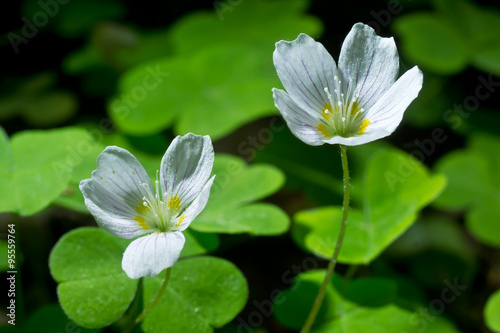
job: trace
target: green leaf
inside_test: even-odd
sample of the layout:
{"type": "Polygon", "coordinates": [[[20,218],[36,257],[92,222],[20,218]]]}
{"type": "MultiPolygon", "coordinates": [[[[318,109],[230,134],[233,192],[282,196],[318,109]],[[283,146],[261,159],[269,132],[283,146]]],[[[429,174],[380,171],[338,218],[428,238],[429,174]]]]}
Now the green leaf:
{"type": "Polygon", "coordinates": [[[500,192],[498,188],[495,192],[483,197],[483,201],[477,203],[469,212],[466,217],[466,226],[474,237],[487,245],[498,247],[500,247],[500,231],[498,227],[498,223],[500,220],[500,192]]]}
{"type": "Polygon", "coordinates": [[[258,164],[247,166],[243,160],[234,156],[217,154],[215,159],[213,171],[216,176],[207,206],[191,225],[193,229],[205,232],[234,233],[241,233],[246,232],[256,235],[272,235],[284,233],[289,228],[289,218],[282,210],[273,205],[265,203],[251,203],[264,198],[278,190],[284,184],[284,175],[280,170],[270,165],[258,164]]]}
{"type": "Polygon", "coordinates": [[[496,332],[500,332],[500,290],[499,290],[489,297],[489,298],[484,309],[484,315],[486,324],[492,331],[496,332]]]}
{"type": "Polygon", "coordinates": [[[445,17],[441,17],[428,13],[413,13],[397,19],[394,24],[394,29],[397,34],[401,36],[401,45],[403,52],[407,55],[410,60],[423,67],[436,73],[443,74],[451,74],[456,73],[464,69],[468,64],[470,57],[469,46],[460,34],[450,24],[445,17]]]}
{"type": "MultiPolygon", "coordinates": [[[[56,204],[66,208],[78,211],[83,213],[90,214],[85,205],[83,196],[79,188],[80,181],[91,177],[91,172],[97,168],[96,159],[102,152],[106,146],[115,145],[128,150],[136,157],[145,168],[151,179],[155,179],[156,173],[160,166],[162,156],[168,143],[160,140],[158,144],[161,147],[162,155],[150,155],[134,147],[129,140],[120,134],[104,135],[108,131],[104,128],[91,127],[87,130],[100,142],[95,144],[91,147],[86,147],[85,154],[78,156],[73,149],[69,156],[73,159],[78,160],[79,164],[73,168],[73,173],[68,185],[62,194],[55,202],[56,204]]],[[[147,142],[147,146],[151,148],[158,138],[154,137],[152,142],[147,142]]]]}
{"type": "Polygon", "coordinates": [[[491,7],[481,7],[472,2],[464,0],[435,0],[435,5],[439,11],[445,14],[456,30],[460,33],[470,46],[470,48],[473,52],[472,64],[487,73],[492,73],[500,77],[500,38],[496,32],[500,29],[500,12],[497,8],[491,7]]]}
{"type": "Polygon", "coordinates": [[[88,328],[97,328],[107,326],[119,319],[124,313],[130,304],[135,294],[138,280],[129,279],[121,267],[121,260],[128,241],[117,238],[101,229],[95,228],[79,228],[64,235],[58,242],[53,249],[49,259],[49,264],[52,276],[59,284],[57,289],[60,304],[67,316],[80,326],[88,328]]]}
{"type": "MultiPolygon", "coordinates": [[[[276,116],[269,120],[268,125],[258,132],[248,136],[238,147],[238,151],[246,160],[279,165],[281,170],[286,174],[286,187],[304,193],[318,204],[330,204],[336,200],[341,203],[343,193],[342,174],[339,151],[337,146],[325,145],[312,148],[294,137],[284,123],[278,121],[276,116]],[[270,139],[263,139],[259,133],[266,133],[268,129],[270,139]],[[256,142],[250,138],[257,138],[256,142]]],[[[353,174],[361,173],[368,160],[379,150],[390,146],[382,141],[376,141],[364,145],[354,146],[349,148],[350,167],[353,174]]],[[[352,179],[356,182],[361,179],[352,179]]],[[[353,187],[358,186],[353,183],[353,187]]]]}
{"type": "Polygon", "coordinates": [[[79,128],[64,128],[45,131],[26,131],[16,133],[9,142],[4,132],[0,130],[0,193],[0,212],[14,212],[24,215],[32,215],[47,207],[52,202],[62,193],[71,177],[73,168],[81,162],[81,157],[87,153],[86,149],[91,148],[94,144],[92,137],[84,130],[79,128]]]}
{"type": "Polygon", "coordinates": [[[443,157],[436,165],[437,172],[445,174],[448,180],[448,185],[434,203],[438,207],[454,210],[460,210],[469,206],[482,199],[482,193],[484,193],[484,187],[479,185],[484,185],[488,184],[488,164],[484,157],[476,153],[467,151],[460,151],[456,150],[443,157]]]}
{"type": "MultiPolygon", "coordinates": [[[[334,275],[327,289],[326,296],[323,302],[311,332],[316,333],[342,332],[346,333],[369,332],[381,333],[420,332],[431,332],[454,333],[458,332],[452,324],[442,319],[426,322],[426,326],[422,327],[419,321],[415,322],[415,318],[419,318],[417,314],[401,308],[396,305],[399,300],[397,285],[393,280],[378,278],[365,278],[352,280],[348,284],[344,284],[340,276],[334,275]]],[[[285,291],[274,300],[276,318],[284,325],[292,329],[298,329],[302,327],[308,314],[325,274],[324,269],[303,273],[297,276],[291,288],[285,291]]]]}
{"type": "Polygon", "coordinates": [[[500,11],[494,7],[485,7],[479,6],[472,1],[466,0],[434,0],[434,4],[437,9],[446,16],[449,21],[453,24],[455,29],[462,35],[464,39],[468,40],[472,47],[478,53],[496,46],[500,40],[499,36],[496,32],[500,27],[500,11]]]}
{"type": "Polygon", "coordinates": [[[80,327],[68,320],[68,319],[58,304],[53,304],[38,309],[29,317],[24,326],[24,332],[28,333],[31,332],[78,332],[82,333],[101,332],[101,330],[87,329],[80,327]]]}
{"type": "MultiPolygon", "coordinates": [[[[245,278],[235,266],[226,260],[212,257],[199,257],[180,261],[173,267],[168,287],[160,300],[145,319],[142,327],[144,331],[157,333],[164,332],[174,333],[193,332],[213,332],[213,327],[220,327],[233,319],[243,308],[246,302],[248,290],[245,278]]],[[[145,278],[144,304],[149,304],[155,297],[162,283],[162,273],[157,278],[145,278]]]]}
{"type": "Polygon", "coordinates": [[[192,230],[188,229],[182,232],[186,239],[185,244],[180,256],[181,258],[203,254],[216,250],[220,244],[218,236],[214,234],[204,233],[199,232],[192,230]]]}
{"type": "MultiPolygon", "coordinates": [[[[49,264],[52,276],[59,283],[58,288],[59,301],[67,316],[82,327],[95,328],[107,326],[119,319],[128,307],[135,294],[138,280],[132,280],[125,274],[121,267],[122,256],[125,249],[132,240],[120,239],[100,228],[86,227],[76,229],[64,235],[55,246],[49,258],[49,264]]],[[[187,230],[183,232],[186,237],[186,242],[180,257],[186,257],[202,254],[217,247],[219,243],[217,235],[205,234],[187,230]]]]}
{"type": "MultiPolygon", "coordinates": [[[[346,232],[342,249],[339,256],[339,262],[353,264],[367,264],[373,260],[408,228],[412,225],[416,218],[418,211],[434,199],[445,186],[445,178],[439,175],[430,175],[427,169],[418,161],[408,154],[395,150],[385,150],[376,154],[367,165],[363,178],[362,186],[353,189],[354,192],[361,191],[362,195],[353,196],[361,199],[362,209],[350,208],[348,228],[346,232]]],[[[340,228],[342,213],[342,207],[335,207],[326,207],[298,212],[294,217],[296,224],[292,231],[292,236],[296,243],[319,256],[326,258],[331,258],[340,228]]]]}
{"type": "Polygon", "coordinates": [[[477,68],[487,73],[491,73],[500,78],[500,46],[496,46],[499,48],[485,51],[480,54],[476,55],[473,60],[473,65],[477,68]]]}
{"type": "MultiPolygon", "coordinates": [[[[282,39],[294,39],[301,32],[317,35],[321,29],[319,21],[304,15],[305,1],[261,1],[243,2],[232,13],[226,13],[222,22],[218,16],[219,10],[214,13],[199,13],[189,16],[174,26],[171,32],[175,56],[159,59],[139,65],[124,74],[120,80],[119,93],[108,106],[109,114],[120,129],[128,134],[141,135],[159,132],[173,125],[176,133],[183,134],[190,132],[209,135],[215,140],[230,133],[239,127],[258,118],[276,113],[269,87],[280,86],[270,55],[276,42],[282,39]],[[152,72],[165,74],[153,76],[152,72]]],[[[216,7],[224,5],[233,5],[219,3],[216,7]]]]}
{"type": "Polygon", "coordinates": [[[111,118],[122,131],[135,135],[151,134],[161,131],[176,122],[175,131],[179,135],[191,132],[210,135],[214,140],[228,134],[241,125],[263,116],[276,113],[268,87],[277,86],[277,77],[271,62],[262,57],[262,52],[246,45],[236,45],[230,48],[224,47],[215,47],[198,51],[189,56],[168,58],[153,61],[140,65],[125,73],[120,80],[120,93],[110,104],[109,111],[111,118]]]}
{"type": "Polygon", "coordinates": [[[490,246],[500,247],[500,232],[497,226],[497,222],[500,217],[500,212],[498,208],[500,204],[500,177],[498,173],[500,166],[500,137],[484,134],[476,134],[471,136],[467,149],[451,152],[436,163],[436,170],[446,175],[449,180],[449,186],[434,203],[438,208],[449,210],[466,210],[466,226],[475,238],[490,246]]]}
{"type": "Polygon", "coordinates": [[[423,67],[440,74],[452,74],[460,71],[470,64],[486,72],[500,76],[500,38],[496,32],[500,29],[500,11],[496,8],[481,7],[470,1],[464,0],[434,0],[434,5],[438,11],[433,13],[421,12],[408,15],[397,20],[394,27],[397,33],[402,36],[402,48],[409,58],[423,67]]]}
{"type": "Polygon", "coordinates": [[[202,48],[210,47],[215,44],[226,45],[243,42],[262,48],[267,48],[271,53],[275,43],[280,40],[294,40],[299,33],[306,33],[314,37],[321,33],[322,25],[320,21],[314,17],[304,14],[308,6],[308,1],[300,0],[273,1],[255,0],[253,1],[240,1],[237,5],[230,2],[219,2],[215,4],[215,12],[198,12],[187,15],[176,24],[172,30],[172,40],[178,52],[182,54],[190,54],[198,52],[202,48]]]}

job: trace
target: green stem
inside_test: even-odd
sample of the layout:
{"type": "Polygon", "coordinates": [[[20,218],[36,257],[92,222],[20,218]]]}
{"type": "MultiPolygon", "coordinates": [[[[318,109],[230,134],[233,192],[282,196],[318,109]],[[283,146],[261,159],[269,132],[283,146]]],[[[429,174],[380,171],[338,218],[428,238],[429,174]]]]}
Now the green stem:
{"type": "Polygon", "coordinates": [[[166,289],[167,286],[169,281],[171,269],[171,268],[172,267],[168,268],[166,272],[164,281],[156,297],[149,306],[148,308],[144,309],[142,313],[136,318],[135,323],[136,324],[140,323],[149,312],[158,302],[166,289]]]}
{"type": "Polygon", "coordinates": [[[343,211],[341,227],[335,247],[334,253],[329,263],[325,277],[320,288],[307,319],[300,333],[309,333],[310,330],[314,323],[326,293],[327,288],[334,271],[342,244],[347,224],[347,220],[349,207],[349,195],[350,191],[349,174],[348,163],[346,151],[346,146],[340,145],[343,173],[344,194],[343,203],[343,211]]]}

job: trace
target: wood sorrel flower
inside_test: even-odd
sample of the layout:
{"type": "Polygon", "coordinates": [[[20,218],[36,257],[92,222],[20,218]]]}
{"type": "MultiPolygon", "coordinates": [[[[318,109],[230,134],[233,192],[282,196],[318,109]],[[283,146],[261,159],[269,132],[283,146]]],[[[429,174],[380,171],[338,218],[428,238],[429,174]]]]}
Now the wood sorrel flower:
{"type": "Polygon", "coordinates": [[[162,159],[159,180],[158,179],[158,170],[154,188],[146,171],[135,157],[126,150],[115,146],[107,147],[98,157],[96,170],[92,172],[92,178],[81,181],[80,186],[87,207],[102,228],[119,237],[129,239],[148,234],[133,241],[127,248],[123,256],[122,268],[131,279],[146,276],[154,277],[163,270],[175,264],[185,243],[185,236],[181,233],[205,207],[213,181],[215,176],[209,179],[213,164],[214,156],[212,144],[209,136],[199,136],[190,133],[184,136],[177,136],[170,145],[162,159]]]}
{"type": "Polygon", "coordinates": [[[377,36],[372,28],[361,23],[356,23],[353,27],[342,45],[338,67],[324,46],[305,34],[300,34],[295,41],[278,41],[273,56],[274,64],[285,91],[273,87],[273,95],[275,103],[293,134],[302,141],[310,145],[334,144],[357,145],[369,142],[390,135],[400,123],[404,112],[408,106],[418,94],[422,85],[423,75],[416,66],[405,73],[396,81],[399,70],[399,58],[393,38],[384,38],[377,36]]]}

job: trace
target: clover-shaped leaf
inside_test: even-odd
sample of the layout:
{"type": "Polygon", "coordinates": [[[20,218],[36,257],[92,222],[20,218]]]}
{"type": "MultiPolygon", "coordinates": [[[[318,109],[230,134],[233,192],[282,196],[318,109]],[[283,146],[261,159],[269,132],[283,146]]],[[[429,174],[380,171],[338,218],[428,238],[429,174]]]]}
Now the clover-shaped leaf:
{"type": "MultiPolygon", "coordinates": [[[[348,220],[348,228],[346,232],[342,249],[339,256],[339,262],[354,264],[367,264],[373,260],[409,227],[416,219],[418,211],[435,198],[445,186],[445,178],[440,175],[430,175],[427,169],[418,161],[408,154],[395,150],[385,150],[376,154],[368,163],[364,173],[362,186],[352,190],[363,195],[356,194],[352,197],[359,198],[362,207],[350,209],[348,220]]],[[[298,213],[294,217],[296,224],[292,232],[293,238],[299,245],[320,256],[327,258],[332,256],[341,222],[342,212],[342,207],[334,206],[302,211],[298,213]]]]}
{"type": "MultiPolygon", "coordinates": [[[[192,332],[209,333],[213,332],[213,327],[220,327],[233,319],[243,308],[246,302],[248,293],[246,281],[241,272],[231,263],[222,259],[213,257],[198,257],[192,259],[180,261],[173,268],[168,287],[160,301],[146,318],[142,326],[144,331],[158,333],[164,332],[175,333],[192,332]]],[[[153,300],[162,283],[162,277],[145,278],[144,304],[148,304],[153,300]]]]}
{"type": "Polygon", "coordinates": [[[442,209],[457,211],[466,210],[466,225],[469,231],[480,241],[491,246],[500,247],[500,230],[497,225],[500,218],[500,171],[500,137],[484,134],[476,134],[471,137],[469,145],[466,149],[453,152],[443,157],[436,165],[436,170],[447,176],[449,185],[433,204],[442,209]]]}
{"type": "Polygon", "coordinates": [[[425,68],[437,73],[444,74],[456,73],[462,70],[468,65],[473,65],[486,72],[500,75],[500,51],[498,34],[496,32],[500,27],[500,13],[497,9],[480,7],[467,0],[434,0],[434,6],[438,9],[434,12],[416,12],[397,19],[394,26],[395,31],[402,37],[402,48],[404,53],[415,62],[425,68]]]}
{"type": "Polygon", "coordinates": [[[261,0],[254,1],[224,2],[215,3],[215,11],[207,12],[198,12],[187,15],[176,24],[172,30],[172,39],[178,53],[187,54],[198,52],[202,48],[217,44],[225,45],[242,42],[263,48],[267,48],[266,52],[272,51],[276,42],[280,40],[292,40],[300,33],[306,33],[312,35],[319,35],[322,29],[321,21],[304,13],[308,6],[308,1],[300,0],[271,1],[261,0]]]}
{"type": "Polygon", "coordinates": [[[121,258],[128,241],[120,239],[98,228],[79,228],[64,235],[54,247],[50,256],[49,263],[53,278],[59,283],[57,290],[60,304],[67,316],[80,326],[88,328],[97,328],[107,326],[118,320],[124,313],[129,306],[135,294],[138,280],[129,279],[121,267],[121,258]]]}
{"type": "Polygon", "coordinates": [[[215,181],[212,187],[209,201],[205,209],[191,225],[192,229],[207,232],[232,233],[241,233],[246,232],[256,235],[271,235],[283,233],[289,228],[289,218],[279,207],[266,203],[251,203],[257,200],[262,199],[278,190],[284,184],[284,175],[280,170],[270,165],[258,164],[247,166],[244,161],[239,158],[229,155],[219,155],[215,159],[213,171],[216,176],[215,181]]]}
{"type": "MultiPolygon", "coordinates": [[[[397,305],[400,301],[398,294],[398,285],[393,280],[381,278],[363,278],[353,280],[346,284],[338,275],[334,275],[327,289],[326,295],[311,332],[316,333],[342,332],[346,333],[369,332],[379,333],[426,332],[456,333],[458,332],[452,323],[440,318],[432,322],[428,322],[426,327],[419,324],[415,325],[416,314],[402,308],[397,305]]],[[[303,273],[297,276],[290,289],[285,291],[274,300],[276,317],[284,325],[292,329],[299,329],[304,323],[325,274],[324,269],[303,273]]]]}
{"type": "Polygon", "coordinates": [[[277,84],[272,62],[262,56],[262,52],[247,45],[238,44],[230,48],[226,46],[215,46],[209,49],[203,49],[188,56],[164,58],[136,66],[121,77],[119,85],[120,93],[110,104],[109,113],[119,129],[127,133],[137,135],[156,133],[170,126],[175,122],[175,132],[179,134],[190,132],[210,135],[214,140],[228,134],[239,126],[263,116],[275,113],[272,98],[269,94],[269,88],[277,84]]]}
{"type": "Polygon", "coordinates": [[[244,124],[264,116],[277,113],[268,88],[280,85],[270,55],[277,40],[293,38],[302,31],[316,36],[320,30],[320,22],[304,15],[305,0],[271,2],[265,1],[244,2],[230,14],[226,14],[227,20],[220,21],[216,12],[194,14],[181,21],[172,28],[174,56],[154,60],[138,65],[125,73],[120,79],[118,95],[112,100],[109,106],[110,116],[122,131],[130,134],[139,135],[155,133],[173,125],[176,134],[184,134],[190,132],[209,135],[215,140],[228,134],[244,124]]]}
{"type": "MultiPolygon", "coordinates": [[[[86,227],[76,229],[64,235],[58,242],[52,251],[49,261],[50,269],[53,277],[59,284],[57,290],[61,306],[68,317],[82,327],[95,328],[107,326],[118,320],[124,313],[132,301],[136,292],[138,280],[130,279],[122,269],[121,264],[123,253],[131,240],[118,238],[99,228],[86,227]]],[[[186,243],[181,254],[181,258],[205,253],[217,247],[218,240],[216,235],[204,235],[186,230],[184,233],[186,237],[186,243]]],[[[173,275],[178,274],[176,268],[173,268],[173,275]]]]}
{"type": "Polygon", "coordinates": [[[14,212],[24,215],[32,215],[45,208],[57,198],[66,187],[72,175],[73,168],[79,164],[87,149],[92,148],[94,139],[84,130],[76,127],[42,131],[27,131],[16,133],[9,141],[5,133],[0,128],[0,212],[14,212]]]}

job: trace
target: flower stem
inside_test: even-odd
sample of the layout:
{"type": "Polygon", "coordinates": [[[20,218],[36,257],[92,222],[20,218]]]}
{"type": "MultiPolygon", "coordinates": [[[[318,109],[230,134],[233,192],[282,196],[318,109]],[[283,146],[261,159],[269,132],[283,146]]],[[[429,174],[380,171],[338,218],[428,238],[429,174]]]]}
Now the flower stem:
{"type": "Polygon", "coordinates": [[[313,306],[303,327],[300,333],[309,333],[310,330],[314,323],[326,293],[327,288],[334,271],[339,253],[342,245],[347,223],[350,196],[349,198],[350,189],[349,174],[347,155],[346,152],[346,146],[340,145],[343,173],[344,194],[343,201],[343,212],[340,230],[335,247],[334,253],[329,263],[326,274],[315,300],[314,301],[313,306]]]}
{"type": "Polygon", "coordinates": [[[149,306],[145,309],[143,311],[140,315],[136,318],[135,323],[136,324],[140,323],[149,312],[158,302],[166,289],[167,286],[169,281],[171,271],[171,267],[169,267],[166,271],[165,278],[163,283],[156,297],[149,306]]]}

